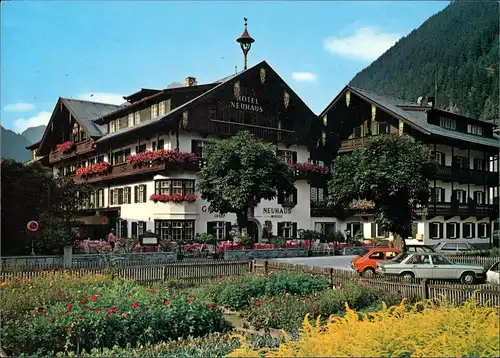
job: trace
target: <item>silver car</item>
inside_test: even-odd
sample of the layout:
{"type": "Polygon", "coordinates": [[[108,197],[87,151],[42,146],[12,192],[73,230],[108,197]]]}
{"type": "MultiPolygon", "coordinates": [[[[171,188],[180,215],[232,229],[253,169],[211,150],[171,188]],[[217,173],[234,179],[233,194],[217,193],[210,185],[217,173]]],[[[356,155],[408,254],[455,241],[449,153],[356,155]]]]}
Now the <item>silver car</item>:
{"type": "Polygon", "coordinates": [[[469,243],[443,242],[435,246],[434,249],[435,252],[451,254],[459,254],[466,251],[477,251],[478,249],[469,243]]]}
{"type": "Polygon", "coordinates": [[[399,276],[408,281],[410,281],[415,278],[420,279],[451,280],[459,280],[464,284],[472,284],[478,279],[483,279],[485,275],[484,267],[480,266],[463,264],[457,264],[450,261],[444,256],[438,253],[404,253],[389,261],[377,263],[377,273],[383,275],[399,276]]]}

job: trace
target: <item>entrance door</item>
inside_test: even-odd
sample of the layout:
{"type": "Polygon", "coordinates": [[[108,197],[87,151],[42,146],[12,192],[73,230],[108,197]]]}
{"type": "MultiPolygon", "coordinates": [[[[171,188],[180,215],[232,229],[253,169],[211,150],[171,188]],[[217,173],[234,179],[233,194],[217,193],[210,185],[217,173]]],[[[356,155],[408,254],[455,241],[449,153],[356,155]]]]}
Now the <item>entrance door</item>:
{"type": "Polygon", "coordinates": [[[251,238],[253,243],[257,243],[258,241],[258,236],[259,232],[258,231],[258,227],[257,223],[253,221],[249,221],[247,227],[247,233],[249,237],[250,238],[251,238]]]}

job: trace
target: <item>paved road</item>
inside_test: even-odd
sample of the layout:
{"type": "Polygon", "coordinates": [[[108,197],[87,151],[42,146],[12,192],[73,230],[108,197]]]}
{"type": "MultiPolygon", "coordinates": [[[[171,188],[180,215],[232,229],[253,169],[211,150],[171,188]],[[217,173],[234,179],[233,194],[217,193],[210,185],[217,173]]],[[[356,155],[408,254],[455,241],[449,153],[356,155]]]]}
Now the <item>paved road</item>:
{"type": "Polygon", "coordinates": [[[352,259],[356,256],[327,256],[325,257],[306,257],[290,258],[286,258],[272,259],[275,261],[285,262],[287,263],[312,266],[333,268],[337,269],[341,269],[349,271],[352,271],[351,264],[352,259]]]}

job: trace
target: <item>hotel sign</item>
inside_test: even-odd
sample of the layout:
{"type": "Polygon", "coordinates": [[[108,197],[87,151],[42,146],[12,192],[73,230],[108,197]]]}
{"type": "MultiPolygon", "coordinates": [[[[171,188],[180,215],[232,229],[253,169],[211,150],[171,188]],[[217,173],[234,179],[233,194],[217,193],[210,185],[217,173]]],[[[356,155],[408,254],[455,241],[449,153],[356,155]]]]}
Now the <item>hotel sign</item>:
{"type": "Polygon", "coordinates": [[[238,96],[235,100],[230,102],[231,106],[231,108],[238,110],[249,111],[259,113],[263,113],[263,108],[259,103],[258,99],[254,97],[244,96],[238,96]]]}
{"type": "Polygon", "coordinates": [[[290,215],[292,212],[292,208],[285,207],[281,207],[279,208],[263,208],[263,216],[267,216],[273,218],[283,218],[284,215],[290,215]]]}
{"type": "MultiPolygon", "coordinates": [[[[213,213],[214,218],[224,218],[225,216],[225,214],[221,214],[217,212],[215,213],[213,213]]],[[[206,206],[202,206],[202,212],[206,213],[207,211],[208,213],[208,207],[206,206]]]]}

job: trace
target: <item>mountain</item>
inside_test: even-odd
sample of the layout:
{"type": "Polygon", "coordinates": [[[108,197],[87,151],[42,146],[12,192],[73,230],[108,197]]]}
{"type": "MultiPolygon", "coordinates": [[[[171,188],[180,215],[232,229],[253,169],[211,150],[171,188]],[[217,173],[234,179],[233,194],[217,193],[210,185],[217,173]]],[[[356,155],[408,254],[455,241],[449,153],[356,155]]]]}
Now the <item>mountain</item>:
{"type": "Polygon", "coordinates": [[[1,143],[1,157],[6,158],[15,159],[16,161],[23,162],[27,161],[31,158],[30,151],[25,148],[26,147],[33,143],[28,141],[25,137],[10,130],[6,129],[2,126],[1,127],[0,139],[1,143]]]}
{"type": "Polygon", "coordinates": [[[437,107],[479,119],[497,121],[499,117],[499,24],[498,17],[500,4],[496,1],[476,2],[454,1],[444,9],[431,17],[418,28],[402,39],[370,65],[357,74],[351,81],[350,85],[415,102],[420,97],[436,96],[437,107]]]}
{"type": "Polygon", "coordinates": [[[28,128],[20,134],[26,138],[29,142],[34,143],[38,142],[42,137],[46,128],[46,125],[39,125],[41,126],[31,127],[28,128]]]}

